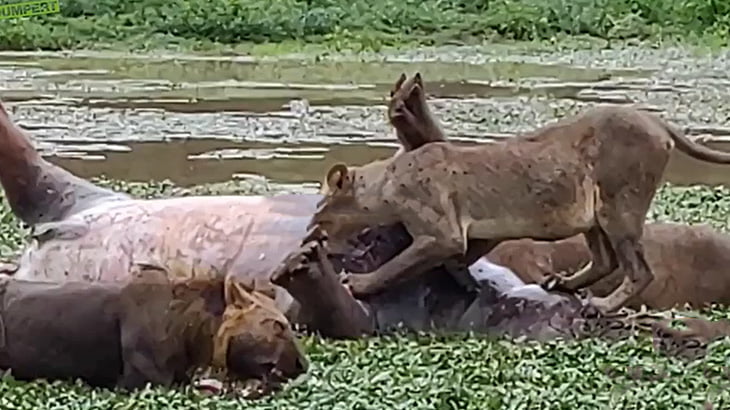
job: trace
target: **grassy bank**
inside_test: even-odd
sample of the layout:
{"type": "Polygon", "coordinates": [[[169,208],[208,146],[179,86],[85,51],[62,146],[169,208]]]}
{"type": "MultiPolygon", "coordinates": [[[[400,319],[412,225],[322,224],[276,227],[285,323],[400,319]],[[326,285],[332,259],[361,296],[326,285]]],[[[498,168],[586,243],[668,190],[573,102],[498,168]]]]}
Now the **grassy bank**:
{"type": "MultiPolygon", "coordinates": [[[[123,2],[111,0],[61,0],[61,14],[17,20],[4,20],[0,26],[0,48],[18,50],[42,49],[91,48],[109,45],[126,48],[180,47],[198,49],[237,44],[285,44],[318,43],[337,48],[357,48],[371,50],[408,43],[433,44],[482,41],[486,39],[545,40],[558,36],[587,36],[603,39],[718,38],[726,41],[730,28],[730,3],[722,0],[679,0],[670,2],[658,0],[488,0],[281,0],[273,2],[266,0],[130,0],[123,2]]],[[[13,3],[21,0],[0,0],[0,4],[13,3]]]]}
{"type": "Polygon", "coordinates": [[[128,395],[99,390],[92,392],[80,385],[34,383],[0,382],[0,403],[3,409],[136,409],[233,409],[248,408],[265,410],[326,409],[437,409],[480,410],[503,409],[698,409],[708,400],[719,410],[730,406],[730,392],[725,358],[730,354],[728,346],[717,347],[704,360],[689,364],[655,355],[649,341],[640,339],[610,345],[594,340],[577,343],[516,344],[475,339],[442,338],[423,336],[406,338],[387,337],[353,342],[330,342],[308,339],[306,345],[312,364],[308,376],[275,396],[250,402],[200,396],[191,390],[179,391],[147,390],[128,395]]]}
{"type": "MultiPolygon", "coordinates": [[[[201,396],[191,390],[167,391],[161,389],[145,390],[129,395],[103,390],[91,390],[80,384],[52,383],[21,383],[9,379],[0,381],[0,409],[178,409],[199,408],[230,409],[245,408],[268,409],[504,409],[531,408],[558,409],[598,408],[611,409],[681,409],[700,408],[708,399],[717,409],[730,407],[730,371],[727,364],[730,346],[726,344],[712,348],[709,355],[701,361],[688,363],[656,354],[647,338],[641,338],[610,345],[602,341],[523,343],[471,338],[424,336],[417,337],[389,337],[350,342],[326,342],[313,338],[304,340],[312,365],[307,376],[275,396],[252,402],[201,396]]],[[[693,223],[706,222],[725,230],[730,228],[730,189],[699,187],[682,188],[666,185],[658,192],[649,218],[693,223]]],[[[169,183],[131,183],[101,180],[100,184],[140,197],[155,198],[195,194],[227,194],[266,193],[262,186],[239,182],[180,189],[169,183]]],[[[6,252],[19,249],[24,240],[24,233],[2,200],[0,210],[0,240],[6,252]]],[[[722,309],[706,312],[715,317],[730,317],[730,310],[722,309]]]]}

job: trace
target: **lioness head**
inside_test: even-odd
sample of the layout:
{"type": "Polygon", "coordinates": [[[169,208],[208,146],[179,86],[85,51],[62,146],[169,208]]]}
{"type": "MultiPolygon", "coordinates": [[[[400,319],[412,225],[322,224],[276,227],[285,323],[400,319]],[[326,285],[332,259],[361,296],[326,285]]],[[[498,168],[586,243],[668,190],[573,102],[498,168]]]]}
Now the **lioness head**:
{"type": "Polygon", "coordinates": [[[354,180],[359,168],[348,168],[345,164],[337,163],[328,171],[320,192],[324,194],[311,220],[308,230],[317,225],[327,234],[330,250],[335,253],[341,251],[347,240],[353,237],[369,226],[372,218],[371,214],[373,210],[359,201],[355,191],[354,180]]]}
{"type": "Polygon", "coordinates": [[[276,309],[274,300],[262,293],[246,289],[238,282],[226,280],[224,289],[225,307],[221,324],[214,338],[214,346],[213,363],[216,367],[225,368],[229,375],[242,380],[259,379],[272,386],[277,385],[306,371],[308,367],[308,362],[298,341],[286,317],[276,309]]]}

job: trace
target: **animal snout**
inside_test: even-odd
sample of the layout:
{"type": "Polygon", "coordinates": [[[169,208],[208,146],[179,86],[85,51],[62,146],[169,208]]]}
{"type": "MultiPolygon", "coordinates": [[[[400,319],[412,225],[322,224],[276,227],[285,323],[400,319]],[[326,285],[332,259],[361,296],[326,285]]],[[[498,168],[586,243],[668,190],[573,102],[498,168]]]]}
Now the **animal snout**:
{"type": "Polygon", "coordinates": [[[285,376],[293,378],[308,371],[309,363],[301,346],[294,340],[289,346],[286,353],[280,358],[279,369],[285,376]]]}

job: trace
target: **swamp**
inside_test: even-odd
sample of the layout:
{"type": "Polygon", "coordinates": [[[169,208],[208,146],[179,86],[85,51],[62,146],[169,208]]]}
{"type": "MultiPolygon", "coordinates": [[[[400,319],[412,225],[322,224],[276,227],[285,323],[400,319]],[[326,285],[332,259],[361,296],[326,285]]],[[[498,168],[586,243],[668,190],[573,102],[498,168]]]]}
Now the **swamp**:
{"type": "MultiPolygon", "coordinates": [[[[422,73],[430,106],[451,141],[466,144],[484,144],[504,140],[599,104],[632,105],[652,110],[709,147],[730,152],[730,49],[725,47],[730,25],[728,3],[710,0],[686,2],[580,0],[573,5],[559,0],[476,2],[470,7],[458,1],[377,2],[370,11],[364,1],[284,1],[269,10],[266,1],[213,1],[209,11],[197,0],[111,2],[61,1],[61,14],[1,21],[0,30],[0,97],[14,120],[32,135],[34,145],[47,160],[94,182],[142,199],[192,195],[270,195],[286,192],[316,192],[328,168],[338,162],[359,165],[391,156],[399,146],[386,116],[386,95],[400,73],[422,73]]],[[[716,342],[706,357],[690,362],[655,352],[650,336],[613,343],[600,340],[538,342],[423,333],[419,335],[380,336],[354,341],[334,341],[312,336],[302,338],[311,364],[309,371],[272,396],[253,401],[201,395],[192,388],[173,390],[151,388],[128,394],[71,383],[21,382],[6,376],[0,380],[0,409],[129,409],[238,408],[275,409],[324,408],[340,409],[633,408],[724,408],[730,404],[730,342],[716,342]]],[[[730,168],[693,159],[675,150],[647,219],[709,225],[721,231],[730,231],[730,168]]],[[[0,257],[11,261],[27,241],[28,230],[12,214],[4,197],[0,207],[0,257]]],[[[683,314],[730,320],[730,308],[715,306],[683,314]]]]}

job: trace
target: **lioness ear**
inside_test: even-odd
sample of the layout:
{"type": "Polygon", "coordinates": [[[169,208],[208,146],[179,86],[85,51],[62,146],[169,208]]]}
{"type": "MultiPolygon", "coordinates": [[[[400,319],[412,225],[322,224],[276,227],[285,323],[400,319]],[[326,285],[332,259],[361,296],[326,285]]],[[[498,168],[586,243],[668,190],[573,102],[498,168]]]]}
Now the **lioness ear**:
{"type": "Polygon", "coordinates": [[[224,281],[224,300],[226,305],[231,305],[235,302],[236,298],[236,295],[234,294],[235,290],[231,279],[227,277],[224,281]]]}
{"type": "Polygon", "coordinates": [[[278,321],[273,321],[272,324],[274,328],[274,331],[276,335],[280,335],[286,331],[288,327],[284,324],[278,321]]]}
{"type": "Polygon", "coordinates": [[[226,305],[233,305],[244,308],[256,302],[255,300],[251,295],[241,284],[234,280],[228,280],[226,286],[226,305]]]}
{"type": "Polygon", "coordinates": [[[327,178],[327,182],[330,190],[343,189],[347,180],[348,174],[348,169],[346,165],[342,163],[337,163],[328,171],[327,178]]]}

